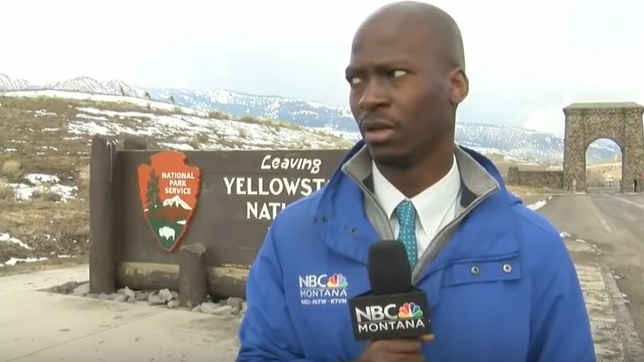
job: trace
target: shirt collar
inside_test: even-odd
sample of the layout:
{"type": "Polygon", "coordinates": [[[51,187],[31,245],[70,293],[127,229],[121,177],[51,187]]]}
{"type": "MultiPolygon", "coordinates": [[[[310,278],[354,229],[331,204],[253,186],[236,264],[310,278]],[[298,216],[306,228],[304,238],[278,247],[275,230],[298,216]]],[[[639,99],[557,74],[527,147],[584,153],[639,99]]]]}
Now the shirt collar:
{"type": "MultiPolygon", "coordinates": [[[[454,161],[451,169],[443,178],[433,185],[410,199],[416,209],[420,221],[441,218],[454,202],[460,191],[461,185],[461,181],[459,169],[455,155],[454,161]]],[[[374,193],[378,201],[386,212],[390,219],[399,203],[407,198],[386,179],[378,169],[376,165],[372,161],[372,169],[374,193]]]]}

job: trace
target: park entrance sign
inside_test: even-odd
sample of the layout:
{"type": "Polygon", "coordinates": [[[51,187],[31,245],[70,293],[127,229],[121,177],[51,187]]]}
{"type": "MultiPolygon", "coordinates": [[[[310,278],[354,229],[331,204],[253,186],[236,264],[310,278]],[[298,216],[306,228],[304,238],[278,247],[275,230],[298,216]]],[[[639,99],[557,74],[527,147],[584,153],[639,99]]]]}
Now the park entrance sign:
{"type": "Polygon", "coordinates": [[[93,293],[111,293],[116,288],[126,286],[135,289],[179,289],[181,264],[187,259],[182,253],[198,253],[190,263],[202,263],[206,276],[206,290],[211,295],[244,296],[246,276],[269,227],[276,215],[291,203],[320,189],[338,166],[348,150],[286,150],[184,151],[148,150],[141,141],[125,143],[125,149],[118,148],[115,142],[97,135],[93,140],[90,167],[91,178],[90,195],[90,285],[93,293]]]}

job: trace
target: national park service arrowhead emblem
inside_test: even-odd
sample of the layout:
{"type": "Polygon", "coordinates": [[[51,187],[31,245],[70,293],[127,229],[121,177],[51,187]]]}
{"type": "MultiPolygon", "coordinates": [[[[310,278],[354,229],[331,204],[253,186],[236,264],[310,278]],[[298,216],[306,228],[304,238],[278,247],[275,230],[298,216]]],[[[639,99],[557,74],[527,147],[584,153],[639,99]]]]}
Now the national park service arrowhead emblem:
{"type": "Polygon", "coordinates": [[[151,155],[150,160],[150,165],[144,164],[139,165],[138,170],[139,195],[144,215],[158,242],[162,249],[169,252],[173,252],[185,234],[196,207],[201,183],[200,184],[201,173],[199,167],[191,167],[186,164],[186,157],[184,153],[177,151],[164,151],[151,155]]]}

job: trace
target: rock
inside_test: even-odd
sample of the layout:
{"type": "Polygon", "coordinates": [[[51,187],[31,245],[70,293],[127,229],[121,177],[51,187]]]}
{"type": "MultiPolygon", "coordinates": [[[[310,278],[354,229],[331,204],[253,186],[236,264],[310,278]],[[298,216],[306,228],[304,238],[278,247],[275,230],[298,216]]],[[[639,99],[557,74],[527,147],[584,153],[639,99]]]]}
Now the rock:
{"type": "Polygon", "coordinates": [[[136,291],[135,294],[134,300],[138,302],[139,301],[147,301],[148,299],[148,295],[144,292],[136,291]]]}
{"type": "Polygon", "coordinates": [[[201,304],[200,307],[201,312],[208,314],[214,314],[214,311],[221,307],[217,304],[210,302],[205,302],[201,304]]]}
{"type": "Polygon", "coordinates": [[[169,289],[163,289],[159,291],[158,296],[166,302],[166,303],[172,300],[173,300],[173,296],[169,289]]]}
{"type": "Polygon", "coordinates": [[[78,287],[78,283],[75,281],[70,281],[58,286],[57,291],[58,289],[58,293],[66,294],[70,294],[71,293],[78,287]]]}
{"type": "Polygon", "coordinates": [[[225,306],[221,306],[212,311],[212,313],[210,314],[222,316],[225,315],[231,315],[232,313],[233,307],[227,305],[225,306]]]}
{"type": "MultiPolygon", "coordinates": [[[[79,283],[75,281],[71,281],[46,289],[46,290],[53,293],[70,294],[77,296],[93,298],[103,300],[112,300],[116,302],[126,302],[139,305],[163,307],[170,309],[176,309],[180,307],[178,299],[178,293],[167,288],[156,291],[135,291],[127,287],[119,289],[116,293],[110,294],[94,294],[89,292],[89,282],[79,283]]],[[[221,316],[238,316],[240,320],[244,318],[247,306],[244,299],[236,297],[230,297],[219,300],[217,303],[211,301],[203,303],[193,308],[192,312],[221,316]]]]}
{"type": "Polygon", "coordinates": [[[126,300],[135,300],[136,296],[136,292],[132,290],[128,287],[124,287],[126,288],[119,289],[118,293],[125,296],[126,300]]]}
{"type": "Polygon", "coordinates": [[[165,305],[166,303],[166,302],[161,296],[152,294],[148,296],[147,300],[149,305],[165,305]]]}
{"type": "Polygon", "coordinates": [[[76,288],[72,289],[74,290],[70,293],[76,296],[86,296],[89,294],[89,290],[90,288],[89,283],[84,283],[79,285],[76,288]]]}
{"type": "Polygon", "coordinates": [[[241,308],[238,314],[236,315],[239,317],[240,321],[245,317],[247,305],[246,301],[243,301],[241,304],[241,308]]]}
{"type": "Polygon", "coordinates": [[[100,293],[97,298],[101,300],[107,300],[111,299],[109,294],[101,293],[100,293]]]}
{"type": "Polygon", "coordinates": [[[226,305],[230,306],[239,310],[242,308],[242,303],[243,305],[244,301],[242,298],[234,297],[229,297],[226,301],[226,305]]]}

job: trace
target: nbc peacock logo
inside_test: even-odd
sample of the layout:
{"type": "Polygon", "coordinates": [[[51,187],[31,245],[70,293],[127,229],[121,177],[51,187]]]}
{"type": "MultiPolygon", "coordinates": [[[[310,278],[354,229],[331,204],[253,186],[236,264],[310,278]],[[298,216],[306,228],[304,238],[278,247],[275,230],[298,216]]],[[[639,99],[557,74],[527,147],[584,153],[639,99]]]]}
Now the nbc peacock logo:
{"type": "Polygon", "coordinates": [[[417,319],[423,317],[424,314],[421,308],[416,304],[412,302],[405,303],[399,308],[398,315],[398,319],[417,319]]]}
{"type": "Polygon", "coordinates": [[[298,279],[301,299],[303,305],[347,304],[348,283],[347,278],[341,273],[328,274],[316,274],[300,275],[298,279]]]}
{"type": "Polygon", "coordinates": [[[326,285],[328,288],[347,288],[348,284],[346,277],[341,274],[336,273],[329,277],[327,282],[326,285]]]}

